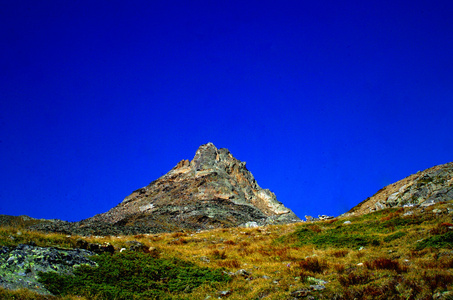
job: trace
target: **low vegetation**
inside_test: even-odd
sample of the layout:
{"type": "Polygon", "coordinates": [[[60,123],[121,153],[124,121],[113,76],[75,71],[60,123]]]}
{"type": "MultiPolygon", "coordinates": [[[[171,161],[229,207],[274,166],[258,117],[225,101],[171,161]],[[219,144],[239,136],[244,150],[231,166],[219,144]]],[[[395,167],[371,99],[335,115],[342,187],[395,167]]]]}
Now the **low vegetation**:
{"type": "Polygon", "coordinates": [[[40,246],[75,247],[79,238],[91,243],[110,243],[116,248],[116,253],[93,256],[99,267],[77,267],[73,276],[62,276],[55,273],[40,274],[40,280],[54,296],[41,296],[25,290],[11,291],[0,289],[0,298],[5,299],[218,299],[290,299],[308,297],[315,299],[453,299],[453,233],[452,216],[446,209],[453,207],[453,203],[443,203],[426,208],[424,214],[406,214],[410,209],[390,209],[356,217],[338,218],[332,220],[253,228],[233,228],[196,232],[182,232],[129,236],[99,236],[83,237],[40,233],[13,226],[0,228],[0,245],[12,246],[33,241],[40,246]],[[127,250],[119,253],[120,248],[130,248],[131,241],[138,241],[151,250],[138,253],[127,250]]]}
{"type": "Polygon", "coordinates": [[[93,296],[104,299],[171,299],[181,293],[190,293],[193,289],[202,285],[230,281],[229,277],[218,269],[213,270],[178,259],[163,259],[155,258],[148,254],[125,251],[124,253],[104,254],[91,258],[97,263],[99,267],[81,266],[74,270],[74,275],[62,275],[52,272],[40,273],[40,281],[53,295],[82,295],[88,298],[93,296]]]}

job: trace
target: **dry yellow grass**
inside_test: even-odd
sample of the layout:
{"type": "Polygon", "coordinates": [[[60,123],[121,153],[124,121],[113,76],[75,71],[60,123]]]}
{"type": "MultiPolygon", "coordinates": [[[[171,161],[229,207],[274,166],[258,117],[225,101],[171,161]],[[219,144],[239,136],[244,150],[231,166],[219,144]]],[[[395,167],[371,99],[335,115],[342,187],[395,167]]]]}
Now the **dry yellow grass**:
{"type": "MultiPolygon", "coordinates": [[[[435,294],[453,290],[453,255],[450,249],[436,248],[414,249],[417,242],[439,233],[439,224],[451,222],[451,216],[447,214],[438,215],[428,212],[423,216],[416,218],[424,218],[421,222],[402,226],[396,221],[407,220],[402,216],[404,210],[396,211],[392,210],[375,217],[378,223],[395,221],[395,226],[382,227],[374,233],[372,218],[351,217],[331,222],[323,222],[268,226],[257,228],[239,228],[219,229],[197,232],[183,232],[128,236],[85,237],[86,242],[111,243],[117,249],[128,247],[127,242],[133,240],[158,249],[163,258],[177,257],[204,267],[224,268],[226,272],[234,273],[241,269],[248,271],[248,276],[234,275],[230,283],[222,285],[203,285],[180,299],[206,299],[209,295],[213,300],[220,296],[219,292],[225,292],[228,299],[292,299],[291,292],[304,289],[309,290],[312,285],[322,285],[326,289],[318,291],[309,291],[309,294],[320,299],[328,299],[336,295],[341,299],[385,299],[387,291],[392,292],[395,299],[405,299],[431,297],[435,294]],[[313,244],[298,244],[294,233],[306,228],[310,234],[314,236],[349,228],[342,223],[349,219],[359,230],[373,232],[381,242],[379,245],[369,245],[362,247],[341,247],[333,246],[323,247],[313,244]],[[400,232],[400,236],[391,236],[400,232]],[[285,235],[287,239],[279,239],[285,235]]],[[[38,245],[64,244],[72,245],[78,237],[22,231],[29,239],[39,241],[38,245]]],[[[11,235],[18,236],[15,228],[0,228],[0,235],[4,241],[11,235]]],[[[450,202],[436,206],[442,208],[450,207],[450,202]]]]}

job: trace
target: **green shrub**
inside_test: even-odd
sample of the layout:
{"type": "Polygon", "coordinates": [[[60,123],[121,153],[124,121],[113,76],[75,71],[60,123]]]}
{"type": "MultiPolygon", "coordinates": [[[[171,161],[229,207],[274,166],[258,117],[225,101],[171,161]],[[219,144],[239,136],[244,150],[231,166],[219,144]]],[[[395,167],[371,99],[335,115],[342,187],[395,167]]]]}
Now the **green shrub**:
{"type": "Polygon", "coordinates": [[[416,250],[420,250],[426,248],[432,247],[433,248],[453,248],[453,231],[450,231],[444,234],[432,236],[417,243],[416,248],[416,250]]]}
{"type": "Polygon", "coordinates": [[[379,246],[380,244],[379,240],[373,235],[358,235],[360,234],[346,235],[327,234],[323,235],[317,236],[312,239],[313,244],[319,247],[333,247],[340,248],[338,247],[350,248],[354,248],[371,245],[374,246],[379,246]]]}
{"type": "Polygon", "coordinates": [[[171,294],[183,292],[190,292],[195,288],[203,284],[210,284],[216,282],[225,282],[231,279],[220,270],[199,267],[191,263],[176,259],[158,259],[144,253],[124,252],[111,255],[101,255],[90,258],[98,263],[98,267],[81,266],[75,269],[74,276],[68,275],[61,275],[52,272],[39,274],[41,283],[52,293],[56,295],[81,295],[89,298],[95,296],[104,299],[171,299],[171,294]]]}
{"type": "Polygon", "coordinates": [[[406,227],[410,225],[418,225],[424,222],[425,221],[421,218],[407,217],[405,218],[398,217],[388,220],[384,221],[381,225],[382,227],[389,228],[400,229],[404,227],[406,227]]]}
{"type": "Polygon", "coordinates": [[[387,209],[367,214],[349,218],[350,224],[344,224],[345,220],[336,220],[330,223],[325,222],[314,224],[304,224],[298,227],[293,233],[276,239],[276,243],[285,243],[292,242],[295,246],[312,245],[322,248],[327,248],[331,247],[336,248],[351,248],[365,246],[379,246],[382,240],[387,243],[400,238],[406,235],[408,229],[426,222],[431,223],[436,221],[426,216],[414,217],[401,217],[402,209],[387,209]],[[395,233],[387,236],[382,239],[378,234],[387,234],[395,232],[395,233]]]}
{"type": "Polygon", "coordinates": [[[402,231],[398,231],[400,232],[397,232],[388,236],[387,236],[382,240],[387,243],[388,243],[392,241],[400,238],[406,235],[407,233],[402,231]]]}
{"type": "Polygon", "coordinates": [[[320,233],[314,233],[313,231],[306,228],[300,228],[293,234],[296,238],[296,246],[308,245],[312,244],[320,248],[334,247],[337,248],[351,248],[371,245],[376,246],[380,245],[380,242],[377,236],[373,234],[345,233],[340,230],[336,228],[324,231],[320,233]]]}

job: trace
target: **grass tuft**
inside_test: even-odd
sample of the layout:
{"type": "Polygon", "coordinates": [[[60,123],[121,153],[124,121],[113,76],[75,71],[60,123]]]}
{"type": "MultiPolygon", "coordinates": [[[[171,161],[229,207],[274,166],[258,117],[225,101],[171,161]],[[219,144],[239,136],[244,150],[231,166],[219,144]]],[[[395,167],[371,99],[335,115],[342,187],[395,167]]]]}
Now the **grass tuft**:
{"type": "Polygon", "coordinates": [[[347,250],[338,250],[331,253],[331,254],[333,257],[340,258],[344,257],[350,252],[347,250]]]}
{"type": "Polygon", "coordinates": [[[220,259],[222,260],[227,258],[226,252],[224,251],[220,251],[216,249],[217,250],[213,250],[211,254],[215,259],[220,259]]]}
{"type": "Polygon", "coordinates": [[[382,270],[392,270],[398,272],[398,273],[403,272],[407,272],[407,268],[404,267],[400,265],[398,261],[386,258],[378,258],[371,261],[368,261],[363,264],[369,269],[382,270]]]}
{"type": "Polygon", "coordinates": [[[423,281],[427,284],[432,291],[436,290],[438,288],[447,289],[447,287],[453,283],[453,276],[450,274],[436,273],[438,274],[427,274],[425,271],[422,276],[423,281]]]}
{"type": "Polygon", "coordinates": [[[344,287],[348,288],[349,286],[356,285],[360,285],[367,284],[371,279],[369,272],[357,273],[352,272],[347,275],[341,276],[338,279],[339,283],[344,287]]]}
{"type": "Polygon", "coordinates": [[[316,257],[309,257],[309,258],[301,260],[302,261],[297,262],[298,268],[299,266],[302,270],[307,271],[314,273],[323,273],[328,267],[327,263],[323,261],[321,261],[316,257]]]}

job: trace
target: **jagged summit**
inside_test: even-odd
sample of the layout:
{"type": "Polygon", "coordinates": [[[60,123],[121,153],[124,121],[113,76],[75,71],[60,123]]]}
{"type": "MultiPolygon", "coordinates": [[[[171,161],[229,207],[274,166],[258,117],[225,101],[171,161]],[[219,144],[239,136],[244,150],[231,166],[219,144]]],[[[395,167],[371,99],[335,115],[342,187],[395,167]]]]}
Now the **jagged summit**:
{"type": "MultiPolygon", "coordinates": [[[[195,171],[197,171],[205,169],[209,169],[215,166],[220,160],[219,150],[211,143],[206,143],[208,144],[201,145],[196,152],[195,156],[192,161],[193,166],[195,171]]],[[[226,149],[222,149],[221,148],[222,152],[227,152],[229,155],[229,151],[226,149]]],[[[225,155],[222,155],[223,159],[225,155]]]]}
{"type": "Polygon", "coordinates": [[[218,149],[210,142],[199,147],[192,160],[182,160],[170,171],[147,186],[137,190],[127,197],[118,205],[107,212],[93,217],[82,222],[86,224],[97,222],[126,225],[154,226],[164,230],[179,228],[197,229],[236,226],[250,222],[257,222],[258,224],[285,223],[300,220],[295,214],[276,199],[275,194],[268,190],[260,188],[253,175],[247,170],[245,162],[238,161],[226,148],[218,149]]]}

